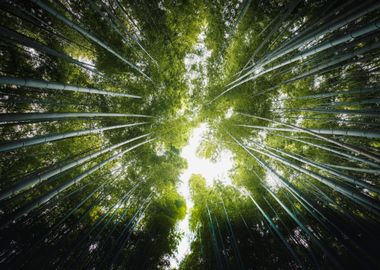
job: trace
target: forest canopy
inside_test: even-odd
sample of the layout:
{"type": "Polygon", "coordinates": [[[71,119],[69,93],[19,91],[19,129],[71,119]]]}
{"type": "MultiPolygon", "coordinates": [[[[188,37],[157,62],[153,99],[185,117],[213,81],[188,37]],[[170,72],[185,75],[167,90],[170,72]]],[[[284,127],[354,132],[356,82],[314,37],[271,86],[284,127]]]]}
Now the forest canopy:
{"type": "Polygon", "coordinates": [[[2,0],[0,5],[0,269],[321,269],[377,269],[380,265],[380,2],[376,0],[270,0],[9,0],[2,0]]]}

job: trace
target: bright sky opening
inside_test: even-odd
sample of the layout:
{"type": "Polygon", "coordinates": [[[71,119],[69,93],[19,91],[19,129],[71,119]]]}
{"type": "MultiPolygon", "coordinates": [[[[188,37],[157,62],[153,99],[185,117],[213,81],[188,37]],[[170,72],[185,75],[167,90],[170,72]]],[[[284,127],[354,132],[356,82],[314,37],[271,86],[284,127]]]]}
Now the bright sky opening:
{"type": "Polygon", "coordinates": [[[190,246],[194,236],[189,227],[189,221],[191,209],[193,205],[190,194],[189,180],[192,174],[201,174],[206,180],[207,187],[213,185],[216,180],[226,185],[231,185],[232,183],[231,179],[229,176],[229,171],[234,167],[234,162],[232,152],[224,150],[220,153],[220,157],[216,162],[197,156],[197,149],[203,140],[208,128],[206,124],[202,123],[199,127],[194,129],[187,145],[182,149],[181,154],[182,157],[187,160],[188,168],[180,175],[180,183],[178,186],[179,193],[185,198],[187,206],[187,211],[186,216],[182,221],[177,224],[177,231],[178,231],[184,234],[177,248],[177,250],[173,257],[170,258],[171,268],[178,267],[179,264],[190,251],[190,246]]]}
{"type": "MultiPolygon", "coordinates": [[[[198,127],[193,130],[188,143],[181,151],[181,156],[187,160],[188,168],[180,175],[180,182],[178,186],[178,192],[185,198],[187,206],[187,212],[185,218],[176,225],[176,230],[182,233],[183,235],[175,253],[170,259],[170,268],[177,268],[186,255],[190,252],[190,246],[194,236],[189,227],[189,221],[191,209],[193,205],[190,194],[189,180],[192,174],[201,174],[206,180],[207,187],[213,185],[216,180],[226,185],[231,185],[232,182],[229,176],[229,171],[233,168],[234,164],[233,156],[231,152],[227,150],[221,151],[219,160],[215,162],[201,157],[197,156],[197,149],[201,143],[208,129],[207,124],[203,123],[198,127]]],[[[198,37],[198,42],[195,44],[194,48],[197,53],[190,53],[185,56],[184,63],[187,71],[186,76],[189,88],[189,95],[191,96],[195,87],[192,80],[201,79],[201,89],[207,85],[208,81],[207,71],[206,67],[208,58],[211,56],[211,51],[207,49],[205,42],[206,35],[205,33],[206,29],[204,27],[198,37]]],[[[231,108],[227,113],[232,115],[233,111],[231,108]]]]}

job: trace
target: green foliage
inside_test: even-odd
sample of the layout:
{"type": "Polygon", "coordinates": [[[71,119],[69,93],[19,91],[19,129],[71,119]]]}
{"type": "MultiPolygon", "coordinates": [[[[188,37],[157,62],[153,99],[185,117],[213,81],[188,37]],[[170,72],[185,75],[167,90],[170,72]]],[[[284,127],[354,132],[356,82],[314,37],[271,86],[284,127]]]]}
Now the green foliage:
{"type": "Polygon", "coordinates": [[[375,1],[315,1],[281,0],[207,1],[127,0],[93,1],[6,1],[0,4],[0,78],[34,79],[118,93],[139,95],[140,99],[61,90],[51,87],[28,87],[24,85],[0,84],[0,148],[16,143],[20,146],[11,151],[2,151],[0,157],[0,227],[1,234],[0,263],[3,268],[22,269],[169,269],[183,234],[177,228],[179,221],[189,218],[193,236],[190,253],[180,262],[179,269],[373,269],[379,265],[378,255],[380,203],[379,171],[380,167],[379,110],[379,4],[375,1]],[[234,162],[230,185],[217,180],[211,187],[202,175],[192,175],[189,180],[190,197],[194,205],[191,209],[177,189],[180,178],[188,164],[180,155],[192,132],[202,122],[210,129],[197,149],[198,156],[217,162],[225,149],[233,152],[234,162]],[[143,125],[104,131],[27,145],[29,139],[145,121],[143,125]],[[27,117],[32,113],[61,115],[59,119],[8,121],[11,116],[27,117]],[[115,113],[118,116],[80,117],[70,118],[63,113],[115,113]],[[143,135],[147,136],[127,143],[121,143],[143,135]]]}

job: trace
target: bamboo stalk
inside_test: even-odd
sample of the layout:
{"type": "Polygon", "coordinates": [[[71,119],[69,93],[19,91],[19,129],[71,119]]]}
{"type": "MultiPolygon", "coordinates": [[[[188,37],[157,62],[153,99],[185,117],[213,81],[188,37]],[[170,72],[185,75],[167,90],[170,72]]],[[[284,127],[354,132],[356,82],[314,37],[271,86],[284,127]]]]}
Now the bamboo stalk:
{"type": "Polygon", "coordinates": [[[30,1],[36,4],[50,14],[68,26],[80,33],[87,38],[94,42],[98,45],[106,50],[128,65],[132,68],[151,81],[150,77],[149,77],[136,66],[129,61],[111,48],[103,42],[85,30],[68,19],[62,15],[39,0],[32,0],[30,1]]]}
{"type": "Polygon", "coordinates": [[[17,184],[7,189],[0,192],[0,201],[10,197],[15,195],[20,192],[26,189],[29,189],[40,183],[41,183],[52,177],[68,170],[84,163],[90,160],[100,156],[113,150],[124,145],[139,139],[149,136],[151,134],[144,134],[111,146],[102,149],[98,151],[86,156],[76,160],[68,162],[68,163],[53,169],[45,171],[39,174],[34,176],[28,177],[22,180],[17,184]]]}
{"type": "Polygon", "coordinates": [[[122,93],[112,92],[90,88],[64,84],[55,82],[51,82],[40,80],[29,79],[23,78],[16,78],[0,76],[0,84],[4,84],[15,85],[24,87],[37,88],[49,90],[57,90],[77,92],[95,94],[110,96],[116,96],[134,98],[140,99],[140,96],[122,93]]]}
{"type": "Polygon", "coordinates": [[[83,112],[77,113],[71,112],[63,113],[6,113],[0,114],[0,123],[17,122],[25,121],[48,120],[59,120],[75,118],[80,118],[85,117],[83,118],[104,117],[130,117],[147,118],[151,118],[152,116],[136,114],[112,113],[105,113],[97,112],[93,113],[89,112],[83,112]]]}
{"type": "Polygon", "coordinates": [[[142,125],[148,122],[141,122],[137,123],[118,125],[101,128],[82,130],[57,134],[53,134],[41,136],[37,136],[32,138],[18,140],[0,145],[0,152],[3,152],[15,150],[24,147],[40,144],[58,140],[81,136],[97,133],[100,133],[104,131],[117,129],[136,126],[142,125]]]}

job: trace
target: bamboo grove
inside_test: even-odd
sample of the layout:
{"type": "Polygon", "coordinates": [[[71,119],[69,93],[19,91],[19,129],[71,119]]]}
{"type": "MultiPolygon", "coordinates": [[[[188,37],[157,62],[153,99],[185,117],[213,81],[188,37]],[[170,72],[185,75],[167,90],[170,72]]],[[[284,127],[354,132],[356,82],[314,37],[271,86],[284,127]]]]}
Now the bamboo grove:
{"type": "Polygon", "coordinates": [[[0,133],[0,264],[2,269],[373,269],[379,268],[380,170],[380,2],[375,0],[313,0],[232,0],[228,1],[68,0],[5,0],[0,2],[0,133]],[[192,209],[178,190],[181,175],[187,166],[180,150],[187,144],[192,130],[202,123],[209,127],[197,151],[199,156],[216,161],[226,149],[234,155],[234,167],[229,173],[233,183],[228,185],[220,181],[210,186],[202,175],[193,174],[189,180],[192,209]],[[182,237],[176,225],[188,215],[193,236],[189,253],[176,265],[171,264],[182,237]],[[205,59],[205,63],[198,63],[193,59],[205,59]]]}

